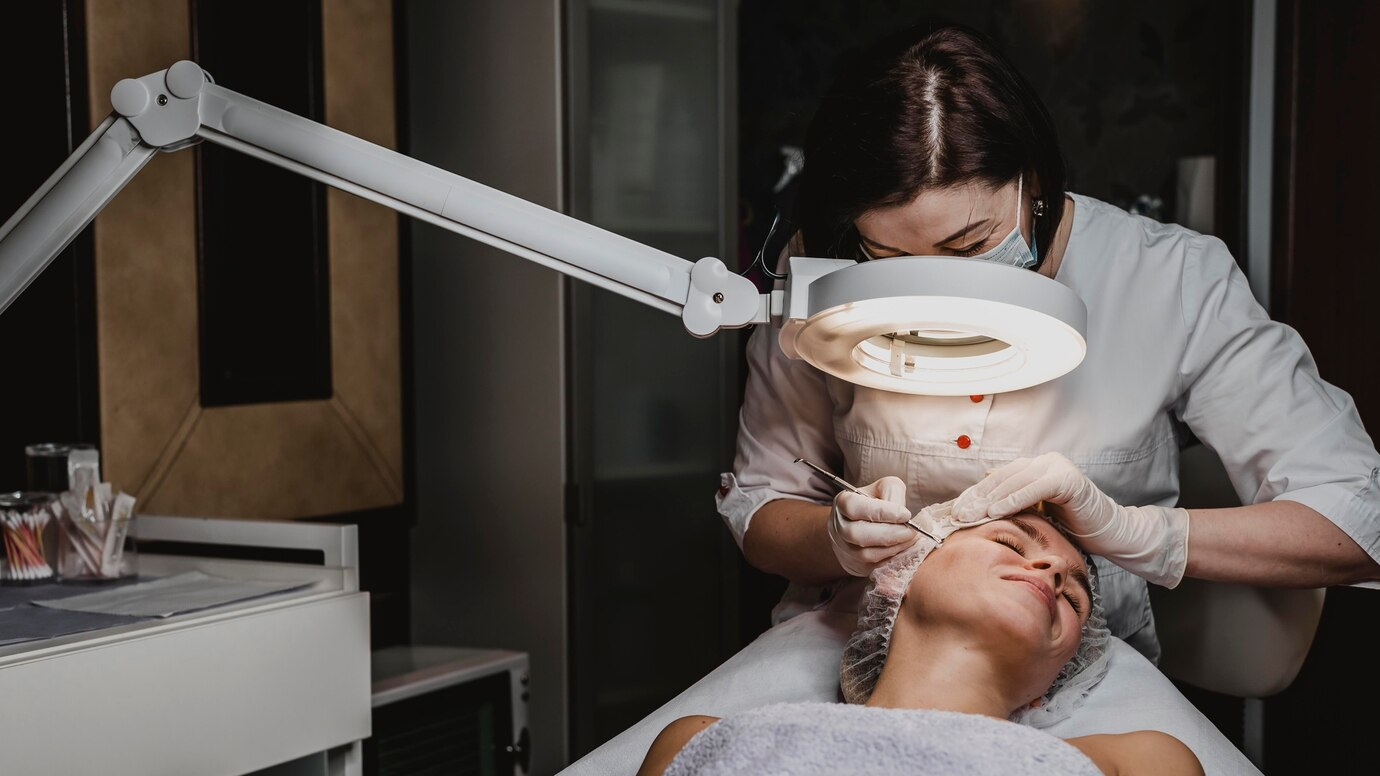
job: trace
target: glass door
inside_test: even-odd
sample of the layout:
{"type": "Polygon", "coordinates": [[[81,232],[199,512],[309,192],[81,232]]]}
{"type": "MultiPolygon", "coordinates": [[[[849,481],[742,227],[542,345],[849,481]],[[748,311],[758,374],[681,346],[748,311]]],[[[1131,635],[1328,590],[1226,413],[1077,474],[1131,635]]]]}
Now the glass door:
{"type": "MultiPolygon", "coordinates": [[[[736,404],[736,335],[697,340],[687,335],[679,318],[580,283],[570,284],[570,449],[572,756],[576,758],[632,724],[712,669],[735,647],[737,551],[715,512],[717,474],[728,466],[736,404]]],[[[587,0],[569,4],[569,203],[572,215],[689,260],[716,255],[736,266],[732,162],[727,57],[731,16],[718,0],[587,0]]]]}

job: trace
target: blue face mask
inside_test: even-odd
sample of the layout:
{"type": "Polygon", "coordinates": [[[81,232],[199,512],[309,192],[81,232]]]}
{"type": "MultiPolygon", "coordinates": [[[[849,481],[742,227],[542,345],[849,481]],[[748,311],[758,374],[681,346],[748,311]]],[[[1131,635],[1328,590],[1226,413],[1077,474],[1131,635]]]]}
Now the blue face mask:
{"type": "Polygon", "coordinates": [[[1038,262],[1033,231],[1031,244],[1027,247],[1020,230],[1020,212],[1022,200],[1023,174],[1018,179],[1018,189],[1016,201],[1016,221],[1013,229],[1002,242],[995,247],[972,258],[998,263],[1025,269],[1035,266],[1038,262]]]}

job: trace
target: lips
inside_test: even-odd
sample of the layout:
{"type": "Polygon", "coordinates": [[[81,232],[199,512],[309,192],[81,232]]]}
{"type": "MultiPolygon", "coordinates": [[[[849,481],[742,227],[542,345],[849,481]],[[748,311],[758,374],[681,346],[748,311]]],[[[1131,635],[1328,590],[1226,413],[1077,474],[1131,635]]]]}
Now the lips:
{"type": "Polygon", "coordinates": [[[1021,575],[1009,575],[1002,579],[1023,583],[1031,589],[1043,600],[1049,613],[1051,620],[1055,619],[1057,614],[1056,605],[1056,600],[1053,589],[1048,583],[1036,577],[1021,575]]]}

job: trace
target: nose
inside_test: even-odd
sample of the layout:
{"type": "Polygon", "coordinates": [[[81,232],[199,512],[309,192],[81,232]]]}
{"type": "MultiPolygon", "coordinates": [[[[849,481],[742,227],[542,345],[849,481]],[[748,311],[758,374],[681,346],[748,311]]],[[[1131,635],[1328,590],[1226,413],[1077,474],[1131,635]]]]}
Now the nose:
{"type": "Polygon", "coordinates": [[[1052,585],[1056,594],[1061,593],[1067,577],[1068,569],[1068,562],[1056,555],[1051,554],[1047,556],[1040,556],[1032,559],[1029,564],[1034,569],[1050,573],[1053,578],[1052,585]]]}

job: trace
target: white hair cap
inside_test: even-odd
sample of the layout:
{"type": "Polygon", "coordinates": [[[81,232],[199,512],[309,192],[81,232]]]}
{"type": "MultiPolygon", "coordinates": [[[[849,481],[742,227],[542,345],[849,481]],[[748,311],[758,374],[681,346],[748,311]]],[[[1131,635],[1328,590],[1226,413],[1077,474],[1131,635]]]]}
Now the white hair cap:
{"type": "MultiPolygon", "coordinates": [[[[891,638],[904,596],[919,565],[939,544],[921,535],[915,545],[875,569],[860,602],[857,627],[845,647],[840,666],[840,684],[846,703],[864,704],[874,691],[889,652],[891,638]]],[[[1102,605],[1095,565],[1088,559],[1086,563],[1091,591],[1091,607],[1076,654],[1063,666],[1038,706],[1021,708],[1011,716],[1011,720],[1039,728],[1046,728],[1066,719],[1107,672],[1110,635],[1102,605]]],[[[974,527],[999,518],[991,518],[958,524],[950,518],[952,501],[926,507],[915,518],[941,543],[955,531],[974,527]]]]}

